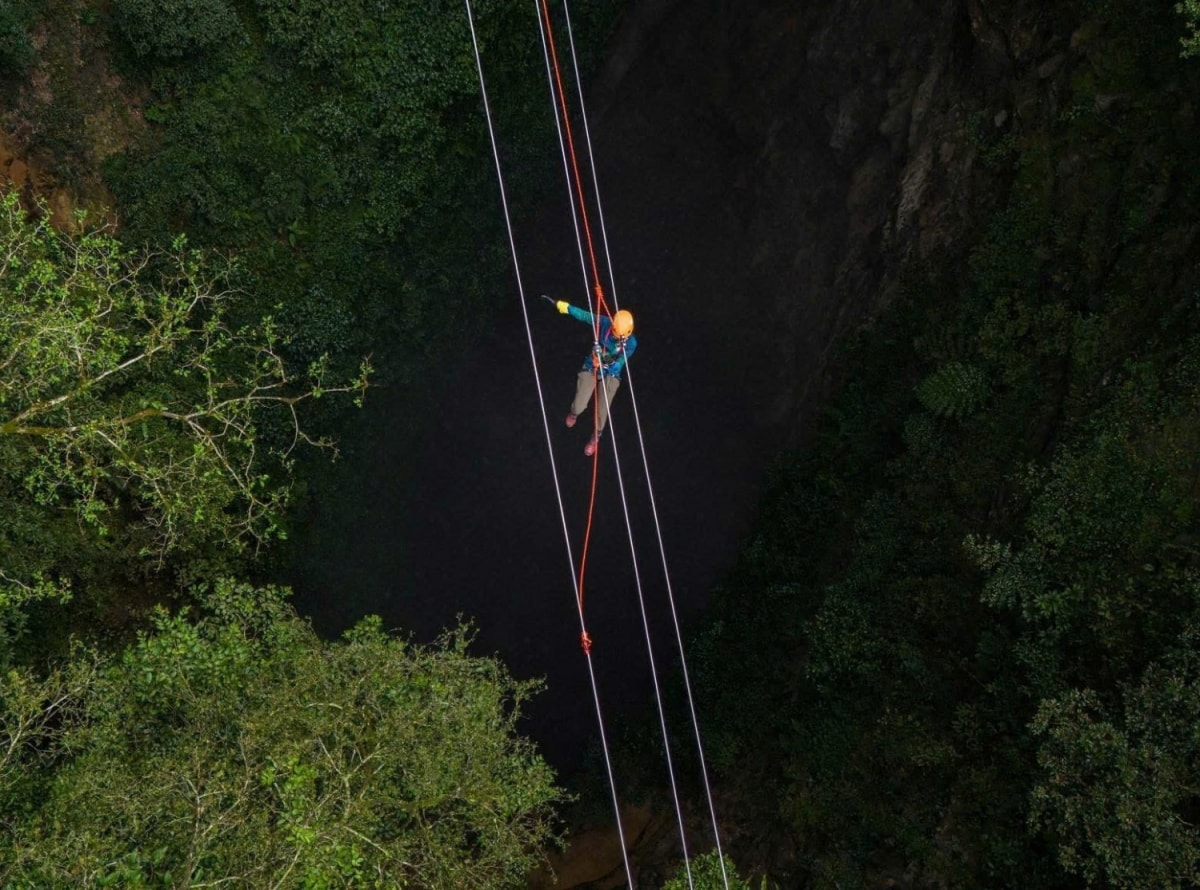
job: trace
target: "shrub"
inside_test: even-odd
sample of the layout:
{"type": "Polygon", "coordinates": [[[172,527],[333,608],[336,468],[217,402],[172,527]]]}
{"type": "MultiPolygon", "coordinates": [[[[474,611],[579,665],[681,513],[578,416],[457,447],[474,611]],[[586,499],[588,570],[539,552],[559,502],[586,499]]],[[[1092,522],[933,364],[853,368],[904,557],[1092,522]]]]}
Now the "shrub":
{"type": "Polygon", "coordinates": [[[726,890],[750,890],[749,885],[739,877],[732,862],[728,857],[724,857],[724,869],[716,849],[693,858],[690,862],[691,882],[689,883],[687,869],[681,864],[674,876],[665,883],[663,890],[726,890]]]}
{"type": "Polygon", "coordinates": [[[1182,40],[1183,47],[1182,56],[1189,57],[1200,55],[1200,0],[1184,0],[1176,6],[1176,10],[1184,16],[1186,25],[1189,33],[1182,40]]]}
{"type": "Polygon", "coordinates": [[[940,368],[928,377],[917,387],[916,394],[918,401],[926,408],[939,416],[960,418],[968,416],[984,403],[988,397],[990,390],[986,377],[978,367],[957,362],[950,362],[940,368]]]}
{"type": "Polygon", "coordinates": [[[165,60],[176,59],[204,51],[234,38],[242,33],[242,26],[232,6],[225,0],[115,0],[114,6],[122,32],[132,45],[138,55],[165,60]]]}
{"type": "Polygon", "coordinates": [[[30,19],[28,11],[22,3],[0,3],[0,71],[11,71],[20,72],[33,60],[33,47],[26,30],[30,19]]]}

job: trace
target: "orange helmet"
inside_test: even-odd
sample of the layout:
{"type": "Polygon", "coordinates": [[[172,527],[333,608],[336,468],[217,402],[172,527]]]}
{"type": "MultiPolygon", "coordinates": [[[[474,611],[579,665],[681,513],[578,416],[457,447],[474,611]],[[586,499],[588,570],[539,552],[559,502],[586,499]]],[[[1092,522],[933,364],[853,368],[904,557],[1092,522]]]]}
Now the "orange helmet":
{"type": "Polygon", "coordinates": [[[634,321],[632,313],[627,310],[621,309],[612,317],[612,329],[615,335],[621,338],[625,338],[631,335],[634,329],[634,321]]]}

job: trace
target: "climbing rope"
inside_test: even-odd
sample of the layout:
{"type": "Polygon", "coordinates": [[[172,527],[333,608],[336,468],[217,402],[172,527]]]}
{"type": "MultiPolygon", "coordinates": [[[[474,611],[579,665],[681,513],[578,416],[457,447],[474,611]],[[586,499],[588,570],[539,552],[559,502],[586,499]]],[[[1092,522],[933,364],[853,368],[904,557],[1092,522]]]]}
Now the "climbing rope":
{"type": "MultiPolygon", "coordinates": [[[[592,283],[596,299],[596,307],[593,311],[590,295],[588,302],[589,310],[593,312],[593,324],[594,340],[599,341],[599,319],[601,313],[609,314],[604,299],[604,294],[593,244],[582,179],[579,168],[565,91],[562,79],[547,0],[540,0],[539,26],[542,34],[543,49],[549,51],[548,67],[553,73],[551,80],[552,104],[557,104],[556,121],[561,118],[560,137],[560,147],[564,131],[566,139],[563,156],[569,156],[574,182],[574,190],[569,179],[568,188],[578,200],[592,276],[592,283]],[[554,102],[555,91],[558,102],[554,102]]],[[[572,207],[574,216],[574,201],[572,207]]]]}
{"type": "MultiPolygon", "coordinates": [[[[667,597],[680,660],[681,671],[713,835],[721,870],[723,885],[728,890],[729,884],[711,786],[682,636],[670,575],[636,397],[633,372],[627,364],[626,375],[639,446],[666,589],[667,597]]],[[[584,139],[592,182],[592,191],[596,204],[599,231],[611,287],[614,306],[620,308],[612,262],[590,129],[579,69],[568,0],[563,0],[564,11],[578,95],[584,139]]],[[[622,485],[622,498],[624,503],[624,491],[622,485]]],[[[621,469],[618,461],[618,476],[621,469]]],[[[689,886],[691,877],[689,868],[689,886]]]]}
{"type": "MultiPolygon", "coordinates": [[[[576,573],[541,385],[495,135],[487,95],[470,0],[465,0],[480,84],[518,286],[562,526],[575,590],[581,645],[586,656],[602,747],[627,877],[633,885],[592,657],[592,640],[587,630],[584,608],[584,586],[598,480],[599,448],[594,452],[586,528],[576,573]]],[[[601,315],[609,315],[592,233],[587,202],[547,0],[535,0],[557,129],[588,306],[593,318],[593,338],[598,347],[601,315]]],[[[614,423],[613,428],[614,460],[660,724],[689,887],[693,887],[683,817],[642,582],[614,423]]],[[[633,385],[633,375],[627,362],[626,366],[635,422],[666,585],[704,786],[725,887],[729,885],[686,660],[676,605],[672,591],[659,518],[650,480],[649,466],[633,385]]],[[[569,7],[564,0],[564,10],[591,174],[591,181],[608,275],[613,284],[613,298],[616,305],[616,291],[594,157],[583,97],[569,7]]],[[[593,385],[597,400],[603,397],[607,416],[612,424],[608,389],[598,368],[593,365],[593,385]]],[[[599,411],[595,415],[593,434],[598,441],[599,411]]]]}
{"type": "Polygon", "coordinates": [[[634,885],[621,818],[621,813],[591,650],[591,643],[582,606],[582,581],[576,576],[560,482],[553,450],[548,419],[520,269],[497,140],[495,134],[479,48],[471,0],[464,0],[484,110],[497,176],[502,207],[513,264],[542,417],[543,427],[569,566],[577,604],[581,636],[590,682],[600,740],[620,843],[623,863],[630,887],[634,885]]]}
{"type": "MultiPolygon", "coordinates": [[[[599,346],[599,318],[606,310],[603,288],[595,255],[582,187],[582,179],[574,152],[574,143],[563,85],[547,6],[535,0],[548,83],[565,178],[570,199],[569,203],[588,307],[593,319],[593,357],[599,346]],[[589,260],[592,276],[588,276],[589,260]],[[585,258],[584,245],[589,255],[585,258]]],[[[592,474],[583,544],[580,550],[579,563],[578,607],[583,610],[587,559],[589,554],[598,482],[599,450],[599,414],[593,410],[593,437],[597,442],[592,461],[592,474]]],[[[603,386],[601,373],[593,360],[593,391],[598,399],[603,386]]],[[[581,646],[590,650],[591,638],[581,634],[581,646]]]]}
{"type": "MultiPolygon", "coordinates": [[[[575,220],[575,206],[578,202],[594,286],[599,304],[603,307],[603,290],[592,237],[585,194],[570,123],[570,114],[558,60],[547,0],[540,0],[540,22],[552,103],[556,108],[556,118],[568,189],[574,192],[571,204],[577,240],[579,242],[579,223],[575,220]]],[[[595,399],[605,399],[605,412],[612,427],[614,461],[638,599],[671,791],[689,889],[693,886],[682,806],[678,789],[661,689],[644,594],[616,435],[616,424],[611,415],[608,389],[600,378],[594,381],[595,399]]],[[[573,37],[570,27],[569,9],[565,9],[570,39],[572,61],[582,104],[582,92],[573,37]]],[[[599,207],[599,191],[596,182],[594,161],[589,134],[588,149],[593,171],[593,194],[599,207]]],[[[595,501],[597,450],[593,457],[593,479],[591,499],[595,501]]],[[[586,283],[588,266],[583,263],[583,244],[579,243],[581,266],[586,283]]],[[[607,238],[601,216],[601,231],[607,255],[607,238]]],[[[588,131],[585,112],[583,116],[585,135],[588,131]]],[[[598,339],[598,316],[594,314],[598,339]]],[[[591,509],[589,505],[589,532],[591,520],[591,509]]],[[[595,411],[597,428],[599,412],[595,411]]],[[[611,277],[611,260],[608,264],[611,277]]]]}

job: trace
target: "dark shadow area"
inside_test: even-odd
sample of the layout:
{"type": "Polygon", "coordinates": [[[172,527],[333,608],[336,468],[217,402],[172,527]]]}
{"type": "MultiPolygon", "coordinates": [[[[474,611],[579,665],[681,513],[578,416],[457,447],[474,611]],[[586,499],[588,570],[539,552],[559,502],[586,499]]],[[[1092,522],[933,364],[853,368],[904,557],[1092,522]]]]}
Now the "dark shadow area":
{"type": "MultiPolygon", "coordinates": [[[[590,346],[591,332],[538,299],[540,292],[584,306],[587,289],[565,196],[551,201],[517,231],[517,247],[569,540],[568,554],[516,284],[490,333],[449,379],[426,381],[437,407],[435,422],[413,436],[398,408],[404,394],[377,393],[370,403],[398,433],[385,433],[352,470],[338,504],[327,504],[305,538],[293,580],[299,607],[325,631],[339,630],[369,611],[425,642],[464,614],[478,625],[477,653],[498,654],[518,677],[545,676],[549,689],[529,707],[528,731],[556,767],[576,769],[597,725],[571,581],[586,525],[592,463],[581,453],[593,418],[586,414],[572,431],[563,426],[576,374],[590,346]]],[[[678,656],[633,407],[636,399],[674,598],[683,621],[695,614],[740,547],[754,511],[764,468],[783,442],[783,424],[770,419],[775,393],[762,383],[780,372],[764,365],[757,346],[762,324],[745,313],[741,223],[734,207],[733,164],[694,81],[669,84],[652,67],[640,76],[635,65],[604,117],[592,126],[619,305],[634,311],[640,345],[613,409],[612,437],[604,437],[584,593],[600,699],[611,736],[653,703],[653,693],[636,577],[640,577],[661,682],[678,656]],[[617,454],[628,500],[636,573],[618,483],[617,454]]],[[[684,45],[672,66],[677,70],[704,48],[684,45]]]]}

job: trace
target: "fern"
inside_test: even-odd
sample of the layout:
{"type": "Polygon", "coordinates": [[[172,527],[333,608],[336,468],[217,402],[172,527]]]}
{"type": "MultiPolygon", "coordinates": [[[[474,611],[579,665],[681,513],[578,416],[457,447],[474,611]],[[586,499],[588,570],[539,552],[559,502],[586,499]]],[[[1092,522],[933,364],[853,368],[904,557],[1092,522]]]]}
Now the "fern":
{"type": "Polygon", "coordinates": [[[929,376],[916,388],[916,397],[923,406],[936,415],[962,419],[974,413],[987,399],[990,394],[990,387],[984,372],[977,367],[959,362],[951,362],[944,365],[929,376]]]}

